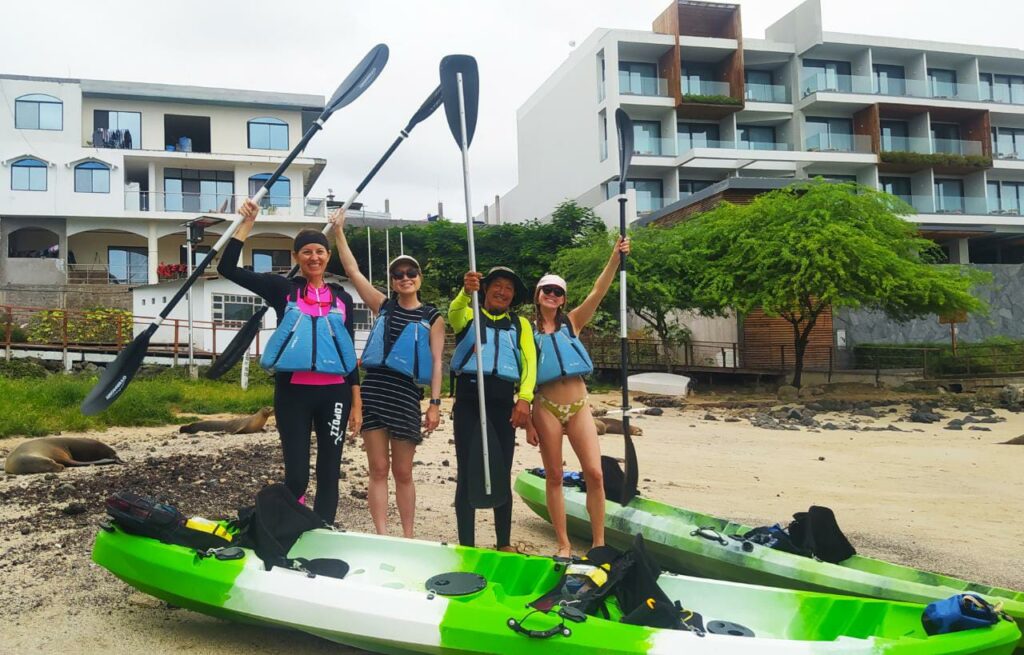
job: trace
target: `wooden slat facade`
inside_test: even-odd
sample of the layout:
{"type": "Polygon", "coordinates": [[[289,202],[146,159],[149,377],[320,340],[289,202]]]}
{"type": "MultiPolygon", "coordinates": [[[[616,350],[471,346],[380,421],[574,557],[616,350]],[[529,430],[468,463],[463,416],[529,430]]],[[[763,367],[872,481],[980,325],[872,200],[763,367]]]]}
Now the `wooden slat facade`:
{"type": "MultiPolygon", "coordinates": [[[[794,361],[794,337],[791,324],[780,317],[769,317],[759,308],[744,316],[742,320],[743,358],[741,365],[745,368],[759,368],[770,369],[791,368],[794,361]]],[[[804,361],[805,368],[828,369],[833,343],[833,322],[831,308],[826,308],[820,315],[811,333],[804,361]]]]}

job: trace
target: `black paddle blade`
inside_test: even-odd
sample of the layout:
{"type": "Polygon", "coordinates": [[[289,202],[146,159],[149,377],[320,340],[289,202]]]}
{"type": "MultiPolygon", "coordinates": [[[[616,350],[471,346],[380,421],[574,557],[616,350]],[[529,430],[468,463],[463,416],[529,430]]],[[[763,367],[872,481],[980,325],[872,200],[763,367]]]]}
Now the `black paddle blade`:
{"type": "Polygon", "coordinates": [[[98,381],[93,387],[80,405],[80,411],[85,415],[94,415],[105,410],[123,393],[141,365],[147,351],[151,336],[155,329],[152,326],[142,333],[110,363],[105,368],[98,381]]]}
{"type": "Polygon", "coordinates": [[[476,59],[468,55],[448,55],[440,62],[440,86],[447,119],[452,134],[461,150],[463,143],[460,117],[458,77],[461,73],[462,80],[466,130],[465,146],[468,148],[471,144],[476,127],[479,101],[479,79],[476,59]]]}
{"type": "Polygon", "coordinates": [[[225,349],[205,373],[205,377],[212,380],[218,379],[240,361],[247,352],[252,342],[262,326],[262,320],[267,311],[268,307],[265,305],[252,315],[236,334],[225,349]]]}
{"type": "Polygon", "coordinates": [[[387,63],[389,55],[389,48],[384,44],[375,45],[355,68],[341,83],[328,102],[320,118],[325,120],[338,109],[342,108],[356,99],[375,81],[387,63]]]}
{"type": "Polygon", "coordinates": [[[620,172],[619,189],[619,194],[624,194],[626,190],[626,182],[630,163],[634,149],[634,132],[633,121],[623,109],[617,108],[615,115],[615,121],[619,144],[619,168],[620,172]]]}
{"type": "Polygon", "coordinates": [[[406,132],[410,131],[415,126],[433,114],[441,105],[443,101],[440,84],[424,102],[410,120],[405,129],[406,132]]]}
{"type": "Polygon", "coordinates": [[[622,506],[626,506],[637,494],[638,474],[638,467],[636,451],[631,437],[628,433],[628,423],[624,420],[625,444],[625,467],[621,499],[619,501],[622,506]]]}
{"type": "Polygon", "coordinates": [[[479,421],[476,422],[477,433],[471,437],[467,479],[470,505],[475,509],[486,509],[502,506],[511,501],[511,486],[509,470],[505,464],[503,451],[489,418],[487,422],[488,456],[489,462],[484,461],[482,442],[479,435],[479,421]],[[483,466],[489,466],[491,482],[491,493],[487,494],[483,466]]]}

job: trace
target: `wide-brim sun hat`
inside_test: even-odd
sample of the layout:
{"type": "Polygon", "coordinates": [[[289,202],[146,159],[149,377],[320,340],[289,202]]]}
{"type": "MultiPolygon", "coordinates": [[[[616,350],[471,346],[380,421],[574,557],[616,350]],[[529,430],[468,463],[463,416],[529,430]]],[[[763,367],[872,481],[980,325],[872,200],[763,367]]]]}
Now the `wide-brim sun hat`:
{"type": "Polygon", "coordinates": [[[512,281],[515,290],[513,299],[511,305],[514,306],[528,302],[530,294],[525,284],[517,274],[512,269],[502,266],[495,266],[488,271],[481,281],[482,287],[486,287],[490,282],[499,277],[504,277],[512,281]]]}

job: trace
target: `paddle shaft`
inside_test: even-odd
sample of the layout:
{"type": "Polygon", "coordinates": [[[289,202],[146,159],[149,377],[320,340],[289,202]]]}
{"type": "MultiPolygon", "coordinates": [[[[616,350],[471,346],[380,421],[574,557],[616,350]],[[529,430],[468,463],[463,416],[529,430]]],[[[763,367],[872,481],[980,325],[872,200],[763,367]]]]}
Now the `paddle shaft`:
{"type": "MultiPolygon", "coordinates": [[[[630,434],[629,427],[628,366],[629,353],[627,317],[627,293],[626,252],[619,251],[620,265],[619,277],[620,285],[620,335],[621,351],[620,360],[622,393],[623,433],[628,440],[630,434]]],[[[625,212],[627,200],[623,183],[619,191],[623,193],[618,200],[619,204],[619,211],[620,235],[622,239],[626,239],[626,231],[625,212]]]]}
{"type": "MultiPolygon", "coordinates": [[[[485,495],[490,496],[492,492],[492,484],[490,472],[490,462],[487,433],[487,423],[481,341],[480,320],[481,314],[478,291],[473,291],[471,295],[473,318],[473,324],[476,358],[476,370],[481,433],[485,491],[485,495]]],[[[470,271],[477,271],[470,186],[468,148],[466,137],[466,120],[462,72],[457,77],[461,135],[460,143],[462,155],[465,200],[470,271]]]]}

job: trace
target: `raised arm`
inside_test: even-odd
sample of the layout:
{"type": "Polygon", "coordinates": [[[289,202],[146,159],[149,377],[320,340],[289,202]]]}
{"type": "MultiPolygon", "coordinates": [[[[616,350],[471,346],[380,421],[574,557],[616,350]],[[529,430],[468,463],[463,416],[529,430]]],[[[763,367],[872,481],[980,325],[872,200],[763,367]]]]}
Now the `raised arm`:
{"type": "Polygon", "coordinates": [[[387,300],[387,296],[374,287],[366,277],[362,275],[357,262],[348,244],[344,233],[345,211],[339,207],[330,217],[339,255],[340,262],[348,278],[352,283],[362,300],[374,314],[378,314],[381,306],[387,300]]]}
{"type": "Polygon", "coordinates": [[[576,308],[569,312],[568,317],[576,334],[580,332],[590,321],[611,285],[619,264],[620,252],[629,254],[629,239],[622,240],[621,236],[617,238],[606,266],[596,281],[591,291],[583,302],[576,308]]]}

